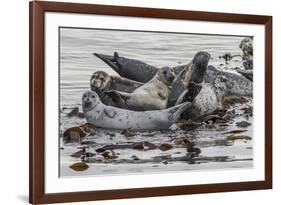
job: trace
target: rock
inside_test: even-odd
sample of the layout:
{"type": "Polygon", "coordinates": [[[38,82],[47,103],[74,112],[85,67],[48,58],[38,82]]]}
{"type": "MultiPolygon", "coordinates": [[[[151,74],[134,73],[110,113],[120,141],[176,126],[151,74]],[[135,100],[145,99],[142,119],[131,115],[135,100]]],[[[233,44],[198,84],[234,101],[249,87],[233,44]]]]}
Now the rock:
{"type": "Polygon", "coordinates": [[[90,167],[84,162],[79,162],[75,163],[70,166],[69,167],[74,170],[77,171],[83,171],[88,169],[90,167]]]}
{"type": "Polygon", "coordinates": [[[159,147],[160,150],[162,151],[166,151],[171,149],[174,147],[170,144],[161,144],[159,147]]]}
{"type": "Polygon", "coordinates": [[[251,125],[252,124],[246,121],[240,121],[242,122],[238,122],[235,124],[239,127],[243,127],[243,128],[247,127],[251,125]]]}
{"type": "Polygon", "coordinates": [[[86,135],[86,133],[80,128],[82,127],[74,127],[67,129],[63,134],[63,139],[64,143],[80,143],[81,139],[85,137],[86,135]]]}
{"type": "Polygon", "coordinates": [[[228,136],[227,135],[227,140],[233,140],[231,141],[238,140],[250,140],[253,139],[249,136],[243,135],[237,135],[237,136],[233,134],[228,136]]]}

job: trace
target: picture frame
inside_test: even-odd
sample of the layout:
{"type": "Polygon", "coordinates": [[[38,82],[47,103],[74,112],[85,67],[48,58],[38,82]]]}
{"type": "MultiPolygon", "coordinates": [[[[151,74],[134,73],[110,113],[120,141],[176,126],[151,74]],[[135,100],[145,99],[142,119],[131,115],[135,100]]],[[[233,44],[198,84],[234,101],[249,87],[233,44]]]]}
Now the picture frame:
{"type": "Polygon", "coordinates": [[[30,64],[29,81],[29,89],[30,95],[29,102],[29,129],[30,133],[29,144],[29,202],[32,204],[40,204],[66,202],[71,202],[130,198],[162,196],[222,192],[267,189],[272,189],[272,16],[237,14],[208,12],[162,9],[99,5],[40,1],[32,1],[29,5],[29,19],[30,23],[29,38],[29,60],[30,64]],[[264,129],[264,171],[264,180],[242,181],[223,183],[182,184],[170,186],[150,186],[134,188],[130,188],[82,191],[74,191],[46,193],[46,158],[49,153],[46,150],[46,129],[45,125],[46,121],[46,108],[45,110],[46,100],[50,98],[46,94],[47,87],[45,83],[46,72],[45,67],[46,60],[45,56],[46,42],[46,13],[55,13],[81,14],[90,15],[99,15],[115,17],[152,19],[190,21],[201,22],[211,22],[218,23],[259,25],[264,27],[264,66],[264,98],[264,129]]]}

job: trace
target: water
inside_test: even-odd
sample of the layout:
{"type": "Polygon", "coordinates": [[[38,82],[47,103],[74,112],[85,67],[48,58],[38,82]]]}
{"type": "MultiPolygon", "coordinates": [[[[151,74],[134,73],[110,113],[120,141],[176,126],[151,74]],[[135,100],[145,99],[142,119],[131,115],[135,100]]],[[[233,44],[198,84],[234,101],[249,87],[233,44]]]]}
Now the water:
{"type": "MultiPolygon", "coordinates": [[[[78,106],[81,111],[81,97],[83,92],[89,89],[89,80],[93,72],[101,69],[111,75],[119,75],[98,58],[92,55],[94,52],[111,55],[116,51],[122,56],[141,60],[149,64],[160,67],[163,66],[174,66],[189,63],[195,54],[199,51],[206,51],[210,53],[212,58],[209,64],[225,69],[233,66],[237,66],[241,67],[241,59],[233,60],[230,65],[225,66],[219,57],[229,51],[233,55],[240,54],[239,44],[244,37],[204,35],[160,33],[150,32],[116,31],[87,29],[80,29],[60,28],[60,104],[62,112],[61,115],[61,126],[60,128],[62,132],[71,127],[85,123],[85,119],[66,117],[66,113],[72,108],[78,106]]],[[[193,133],[201,150],[200,156],[225,156],[229,158],[223,162],[214,162],[206,160],[200,163],[190,164],[179,162],[164,164],[125,164],[111,165],[100,163],[92,163],[89,169],[83,172],[76,172],[70,169],[69,165],[80,160],[69,157],[69,155],[77,150],[76,145],[66,146],[61,143],[64,148],[61,152],[61,176],[87,175],[98,174],[114,174],[138,172],[152,172],[163,171],[198,170],[214,169],[237,168],[244,168],[252,166],[252,140],[238,140],[216,146],[214,143],[205,143],[226,138],[225,131],[238,129],[234,124],[222,130],[214,129],[200,129],[193,133]]],[[[150,151],[122,150],[115,150],[120,153],[120,158],[127,158],[133,155],[145,157],[149,157],[157,155],[174,155],[173,153],[181,153],[180,156],[186,154],[186,149],[181,147],[177,148],[164,152],[157,150],[150,151]]],[[[93,140],[98,141],[103,140],[91,149],[93,152],[99,146],[109,143],[124,141],[124,136],[117,135],[113,141],[107,138],[104,133],[96,136],[93,140]]],[[[166,135],[159,141],[157,133],[155,137],[145,137],[145,141],[150,141],[157,144],[171,141],[166,135]]],[[[249,126],[244,134],[252,137],[252,126],[249,126]]],[[[144,140],[144,136],[140,136],[130,141],[139,141],[144,140]]],[[[236,118],[236,121],[246,120],[242,117],[236,118]]],[[[242,108],[249,105],[240,105],[237,109],[242,108]]],[[[251,118],[246,121],[252,121],[251,118]]],[[[232,73],[231,69],[227,69],[232,73]]]]}

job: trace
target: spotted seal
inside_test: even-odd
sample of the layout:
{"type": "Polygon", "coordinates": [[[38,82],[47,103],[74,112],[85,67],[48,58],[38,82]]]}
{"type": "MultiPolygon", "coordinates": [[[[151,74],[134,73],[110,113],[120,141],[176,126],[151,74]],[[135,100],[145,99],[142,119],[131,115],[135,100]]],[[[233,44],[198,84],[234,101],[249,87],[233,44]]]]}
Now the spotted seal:
{"type": "MultiPolygon", "coordinates": [[[[228,88],[233,86],[232,82],[228,81],[228,80],[224,75],[219,75],[214,79],[213,83],[202,83],[202,87],[199,93],[194,99],[190,108],[184,112],[183,117],[187,119],[198,120],[199,120],[203,117],[214,112],[214,111],[218,109],[222,109],[222,101],[224,97],[227,93],[228,92],[228,88]]],[[[185,97],[188,91],[184,91],[181,95],[175,105],[183,103],[185,101],[185,97]]]]}
{"type": "Polygon", "coordinates": [[[98,127],[106,128],[119,129],[146,130],[157,129],[167,129],[173,124],[177,121],[180,116],[187,108],[191,106],[191,103],[187,102],[167,109],[154,111],[146,111],[142,112],[127,110],[105,105],[101,102],[99,97],[97,93],[93,91],[86,91],[82,97],[82,106],[85,117],[88,123],[92,124],[98,127]]]}
{"type": "Polygon", "coordinates": [[[253,41],[252,37],[247,37],[243,39],[242,39],[239,46],[242,51],[243,55],[242,56],[243,62],[244,60],[243,65],[246,70],[252,70],[253,68],[253,41]]]}
{"type": "Polygon", "coordinates": [[[131,93],[132,92],[137,88],[143,85],[143,83],[131,80],[116,76],[111,76],[106,73],[107,72],[101,71],[98,71],[94,72],[90,79],[90,84],[91,90],[95,91],[99,96],[102,102],[107,105],[114,105],[114,104],[110,97],[104,93],[110,90],[114,90],[131,93]]]}
{"type": "Polygon", "coordinates": [[[247,37],[243,39],[242,40],[239,46],[242,51],[243,55],[242,56],[244,70],[240,69],[241,68],[236,68],[236,71],[246,78],[250,80],[251,81],[253,81],[253,38],[251,37],[247,37]]]}
{"type": "Polygon", "coordinates": [[[106,92],[112,99],[115,104],[116,102],[117,107],[124,108],[132,110],[140,111],[165,109],[166,108],[171,89],[172,84],[175,78],[174,70],[168,67],[164,67],[159,69],[153,78],[148,82],[142,86],[139,87],[131,93],[122,92],[113,90],[106,92]]]}

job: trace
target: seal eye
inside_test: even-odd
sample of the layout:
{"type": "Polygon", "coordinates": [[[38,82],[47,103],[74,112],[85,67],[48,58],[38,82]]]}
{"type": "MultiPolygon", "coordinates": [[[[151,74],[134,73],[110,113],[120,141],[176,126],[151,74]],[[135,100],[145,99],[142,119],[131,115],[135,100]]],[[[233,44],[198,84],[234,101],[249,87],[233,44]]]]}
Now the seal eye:
{"type": "Polygon", "coordinates": [[[163,74],[166,75],[167,73],[166,69],[164,72],[163,70],[163,74]]]}
{"type": "Polygon", "coordinates": [[[84,94],[83,97],[84,99],[86,96],[86,94],[84,94]]]}
{"type": "Polygon", "coordinates": [[[90,97],[94,98],[97,96],[93,95],[90,97]]]}

